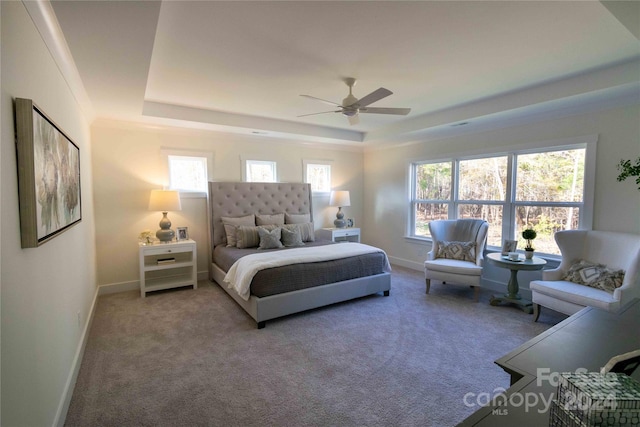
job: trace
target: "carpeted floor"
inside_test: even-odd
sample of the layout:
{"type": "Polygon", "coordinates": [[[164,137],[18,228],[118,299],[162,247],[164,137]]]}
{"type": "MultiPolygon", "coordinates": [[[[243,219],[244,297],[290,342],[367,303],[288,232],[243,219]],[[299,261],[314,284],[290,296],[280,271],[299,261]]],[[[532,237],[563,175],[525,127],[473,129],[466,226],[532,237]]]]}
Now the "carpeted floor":
{"type": "Polygon", "coordinates": [[[430,296],[425,294],[423,273],[399,267],[393,267],[391,297],[371,296],[268,322],[266,328],[258,331],[254,322],[218,285],[201,282],[197,290],[183,289],[151,294],[142,300],[137,292],[100,296],[82,365],[66,420],[68,426],[453,426],[479,408],[465,405],[465,393],[492,393],[496,388],[509,386],[509,377],[493,361],[565,317],[546,309],[538,321],[514,307],[490,307],[488,291],[481,293],[480,303],[474,303],[472,289],[433,283],[430,296]]]}

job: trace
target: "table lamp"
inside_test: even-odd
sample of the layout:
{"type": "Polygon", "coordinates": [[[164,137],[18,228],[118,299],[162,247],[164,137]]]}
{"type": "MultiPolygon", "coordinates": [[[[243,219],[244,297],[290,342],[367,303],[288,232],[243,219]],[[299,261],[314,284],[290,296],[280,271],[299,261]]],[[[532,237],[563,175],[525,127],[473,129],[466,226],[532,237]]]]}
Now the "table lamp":
{"type": "Polygon", "coordinates": [[[168,211],[181,211],[181,204],[179,192],[175,190],[152,190],[149,201],[149,210],[154,211],[160,211],[164,214],[159,224],[160,228],[156,233],[156,237],[162,242],[170,242],[175,236],[175,232],[171,228],[171,222],[167,216],[168,211]]]}
{"type": "Polygon", "coordinates": [[[349,191],[332,191],[330,195],[330,206],[338,207],[338,211],[336,214],[336,219],[334,222],[335,228],[343,228],[346,226],[346,222],[344,219],[344,214],[341,209],[344,207],[350,206],[350,196],[349,191]]]}

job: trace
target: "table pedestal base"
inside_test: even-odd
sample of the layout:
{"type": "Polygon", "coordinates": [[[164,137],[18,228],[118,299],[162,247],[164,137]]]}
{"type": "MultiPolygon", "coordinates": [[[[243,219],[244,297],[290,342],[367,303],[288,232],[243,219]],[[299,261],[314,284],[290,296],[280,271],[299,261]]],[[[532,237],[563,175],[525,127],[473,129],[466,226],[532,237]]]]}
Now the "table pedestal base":
{"type": "Polygon", "coordinates": [[[493,295],[490,300],[490,305],[495,306],[505,303],[517,305],[521,309],[528,314],[533,314],[533,306],[531,301],[517,297],[512,297],[506,294],[498,296],[493,295]]]}

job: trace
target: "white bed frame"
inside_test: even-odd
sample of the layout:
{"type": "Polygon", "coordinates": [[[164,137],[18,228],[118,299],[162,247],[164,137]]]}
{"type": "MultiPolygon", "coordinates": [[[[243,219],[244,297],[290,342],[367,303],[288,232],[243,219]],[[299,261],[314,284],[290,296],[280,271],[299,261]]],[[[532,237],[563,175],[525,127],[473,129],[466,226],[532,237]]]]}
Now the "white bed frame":
{"type": "Polygon", "coordinates": [[[251,296],[248,302],[241,298],[234,290],[227,287],[223,281],[225,272],[212,261],[213,248],[225,240],[221,217],[232,217],[248,215],[252,213],[261,214],[272,214],[284,212],[291,214],[308,214],[313,222],[313,211],[310,185],[299,183],[253,183],[231,182],[209,182],[209,207],[208,211],[210,231],[209,253],[210,267],[210,278],[217,283],[257,322],[258,328],[263,328],[268,320],[307,310],[382,292],[388,297],[390,289],[390,273],[385,273],[264,297],[251,296]]]}

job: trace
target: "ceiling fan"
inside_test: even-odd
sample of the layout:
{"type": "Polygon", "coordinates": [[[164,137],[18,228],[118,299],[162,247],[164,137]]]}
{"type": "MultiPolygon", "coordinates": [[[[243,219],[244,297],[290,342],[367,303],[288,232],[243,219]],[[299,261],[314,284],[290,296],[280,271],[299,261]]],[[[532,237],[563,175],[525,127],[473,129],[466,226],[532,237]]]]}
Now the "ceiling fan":
{"type": "Polygon", "coordinates": [[[392,94],[390,90],[382,87],[359,99],[352,94],[352,89],[356,82],[356,78],[346,78],[344,81],[349,88],[349,95],[343,99],[342,104],[339,104],[312,96],[308,95],[299,95],[301,96],[319,101],[337,107],[337,110],[326,111],[317,113],[306,114],[298,116],[299,117],[330,113],[340,113],[348,118],[350,124],[354,125],[359,123],[359,113],[389,114],[394,115],[407,115],[412,110],[409,108],[384,108],[368,107],[369,105],[382,99],[392,94]]]}

